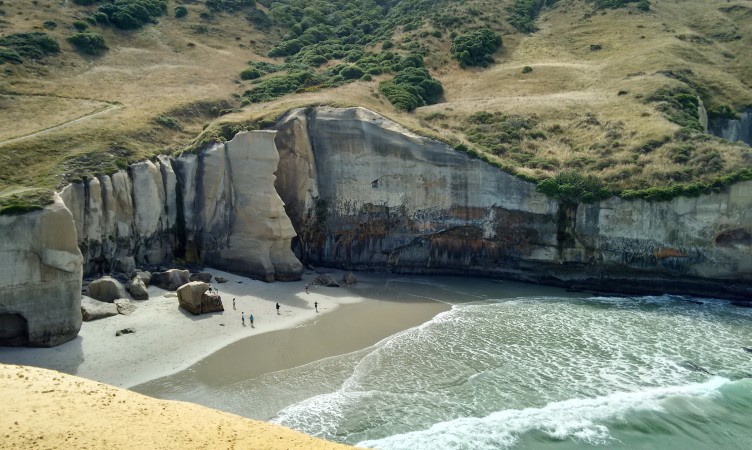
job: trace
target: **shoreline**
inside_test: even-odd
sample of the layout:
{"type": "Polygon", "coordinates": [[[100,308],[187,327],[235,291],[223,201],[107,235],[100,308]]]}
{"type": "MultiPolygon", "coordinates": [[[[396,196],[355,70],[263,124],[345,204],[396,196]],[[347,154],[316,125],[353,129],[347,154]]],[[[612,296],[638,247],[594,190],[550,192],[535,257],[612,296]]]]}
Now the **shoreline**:
{"type": "MultiPolygon", "coordinates": [[[[251,338],[255,339],[273,332],[298,334],[296,330],[317,330],[306,339],[310,341],[320,334],[316,323],[337,324],[330,312],[348,310],[350,305],[387,303],[391,301],[373,293],[374,282],[380,276],[364,273],[357,275],[359,282],[355,287],[332,288],[313,286],[305,293],[305,285],[311,283],[318,274],[306,271],[301,281],[266,283],[207,267],[207,272],[226,278],[228,283],[209,283],[219,290],[225,308],[224,312],[194,316],[178,307],[177,294],[149,286],[149,300],[131,301],[138,309],[129,316],[121,315],[84,323],[76,339],[56,347],[41,348],[0,347],[0,363],[26,365],[55,370],[123,388],[129,388],[181,372],[228,347],[251,338]],[[115,332],[124,328],[133,328],[135,333],[116,337],[115,332]],[[255,315],[254,327],[249,327],[248,313],[255,315]],[[240,319],[241,312],[245,314],[246,324],[242,325],[240,319]],[[278,301],[281,307],[278,315],[274,308],[278,301]],[[314,301],[319,303],[318,314],[314,308],[314,301]],[[236,310],[232,305],[232,298],[236,298],[236,310]]],[[[370,325],[369,338],[380,337],[373,342],[341,337],[341,333],[327,333],[329,345],[312,352],[299,353],[295,358],[283,358],[281,366],[272,364],[272,370],[279,370],[293,364],[311,362],[300,357],[321,355],[325,357],[365,348],[381,339],[424,322],[450,306],[436,301],[437,307],[428,309],[430,314],[418,313],[417,321],[387,321],[370,325]],[[346,342],[347,346],[338,346],[337,341],[346,342]]],[[[333,276],[340,280],[345,271],[331,270],[333,276]]],[[[364,307],[363,312],[374,311],[374,307],[364,307]]]]}

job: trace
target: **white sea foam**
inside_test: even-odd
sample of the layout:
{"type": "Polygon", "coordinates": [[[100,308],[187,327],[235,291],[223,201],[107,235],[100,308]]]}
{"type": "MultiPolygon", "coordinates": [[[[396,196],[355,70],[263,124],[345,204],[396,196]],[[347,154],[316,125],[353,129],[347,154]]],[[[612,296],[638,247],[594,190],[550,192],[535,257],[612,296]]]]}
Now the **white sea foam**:
{"type": "Polygon", "coordinates": [[[404,449],[442,449],[446,448],[489,449],[507,448],[513,445],[522,433],[535,430],[542,431],[554,439],[577,439],[590,444],[603,444],[611,439],[608,429],[602,422],[608,419],[618,418],[631,411],[662,410],[662,401],[674,397],[702,397],[714,392],[730,380],[720,377],[715,377],[704,383],[646,389],[638,392],[621,392],[590,399],[574,399],[550,403],[540,408],[512,409],[502,410],[481,418],[460,418],[435,424],[428,429],[390,436],[382,439],[361,441],[356,446],[391,450],[404,449]]]}

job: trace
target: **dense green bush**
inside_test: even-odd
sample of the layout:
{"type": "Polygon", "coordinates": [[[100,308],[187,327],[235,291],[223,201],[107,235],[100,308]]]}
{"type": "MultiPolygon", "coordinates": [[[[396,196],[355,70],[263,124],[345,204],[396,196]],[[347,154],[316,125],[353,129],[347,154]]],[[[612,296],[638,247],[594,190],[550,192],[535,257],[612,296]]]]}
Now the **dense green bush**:
{"type": "Polygon", "coordinates": [[[246,14],[246,20],[261,30],[267,30],[271,28],[273,24],[271,18],[265,13],[259,9],[253,8],[246,14]]]}
{"type": "Polygon", "coordinates": [[[596,9],[602,9],[609,8],[614,9],[623,7],[631,3],[638,3],[638,8],[642,10],[649,10],[650,5],[648,0],[594,0],[594,4],[596,9]]]}
{"type": "Polygon", "coordinates": [[[451,48],[452,56],[459,61],[462,66],[485,66],[493,62],[492,54],[502,45],[502,38],[492,30],[487,28],[483,28],[456,37],[453,41],[451,48]]]}
{"type": "Polygon", "coordinates": [[[2,59],[11,62],[21,62],[16,55],[22,59],[40,59],[47,55],[59,53],[60,50],[58,42],[53,38],[43,32],[24,32],[22,33],[15,33],[0,37],[0,51],[3,51],[2,59]]]}
{"type": "Polygon", "coordinates": [[[577,172],[571,171],[562,172],[553,177],[542,180],[537,183],[537,190],[551,197],[567,202],[580,203],[578,202],[590,203],[605,199],[611,196],[612,192],[605,188],[601,180],[594,176],[590,175],[583,175],[577,172]]]}
{"type": "Polygon", "coordinates": [[[72,44],[80,51],[89,55],[100,55],[110,48],[106,45],[103,35],[93,32],[79,32],[67,38],[68,42],[72,44]]]}
{"type": "Polygon", "coordinates": [[[174,9],[174,16],[175,18],[179,18],[186,17],[187,16],[189,12],[186,6],[182,5],[177,5],[174,9]]]}
{"type": "Polygon", "coordinates": [[[243,80],[253,80],[259,78],[263,75],[260,71],[254,68],[248,68],[240,72],[240,78],[243,80]]]}
{"type": "Polygon", "coordinates": [[[208,9],[213,12],[234,12],[242,9],[256,6],[256,0],[206,0],[205,3],[208,9]]]}
{"type": "Polygon", "coordinates": [[[244,96],[252,102],[256,103],[269,101],[289,93],[300,92],[308,88],[313,88],[321,85],[325,83],[323,79],[312,71],[298,70],[286,74],[273,76],[261,81],[253,90],[245,91],[244,96]]]}
{"type": "Polygon", "coordinates": [[[508,15],[507,19],[512,26],[522,33],[534,33],[538,28],[534,23],[543,7],[550,6],[554,4],[557,0],[515,0],[511,6],[507,9],[508,15]]]}
{"type": "Polygon", "coordinates": [[[443,88],[441,84],[438,80],[433,79],[426,69],[422,67],[407,67],[402,70],[397,72],[393,80],[380,83],[379,89],[389,101],[398,109],[406,111],[411,111],[416,108],[424,105],[437,103],[441,98],[443,94],[443,88]]]}
{"type": "Polygon", "coordinates": [[[657,109],[663,113],[667,119],[681,126],[691,130],[703,131],[704,129],[700,122],[698,110],[699,104],[698,94],[694,89],[684,86],[678,86],[674,87],[664,87],[659,89],[654,93],[645,99],[645,103],[657,103],[657,109]]]}
{"type": "MultiPolygon", "coordinates": [[[[149,23],[157,23],[157,19],[163,15],[167,10],[167,0],[119,0],[116,2],[103,5],[97,9],[97,13],[100,13],[107,17],[107,22],[112,24],[121,29],[127,30],[138,29],[149,23]]],[[[98,23],[103,23],[101,17],[94,15],[98,23]]]]}
{"type": "Polygon", "coordinates": [[[85,21],[79,20],[77,20],[73,22],[73,27],[77,29],[75,30],[82,31],[83,31],[89,28],[89,26],[85,21]]]}
{"type": "Polygon", "coordinates": [[[7,62],[15,64],[20,64],[23,60],[20,54],[15,50],[11,48],[0,47],[0,64],[7,62]]]}
{"type": "Polygon", "coordinates": [[[183,128],[182,125],[178,119],[171,116],[159,115],[155,120],[159,125],[176,130],[180,130],[183,128]]]}
{"type": "Polygon", "coordinates": [[[54,30],[56,27],[57,29],[57,23],[54,21],[49,20],[43,22],[43,27],[49,30],[54,30]]]}

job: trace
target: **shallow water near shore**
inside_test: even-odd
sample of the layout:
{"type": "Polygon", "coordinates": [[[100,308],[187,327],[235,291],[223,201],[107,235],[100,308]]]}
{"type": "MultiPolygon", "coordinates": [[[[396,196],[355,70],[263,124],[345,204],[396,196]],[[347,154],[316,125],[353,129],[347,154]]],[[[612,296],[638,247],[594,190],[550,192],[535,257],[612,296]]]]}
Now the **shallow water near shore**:
{"type": "Polygon", "coordinates": [[[453,305],[423,324],[395,334],[364,349],[312,361],[301,365],[254,372],[245,377],[235,369],[230,380],[219,375],[229,370],[213,363],[209,372],[195,368],[139,387],[135,390],[164,398],[188,400],[241,415],[271,421],[329,440],[382,449],[421,449],[576,448],[593,447],[685,449],[746,449],[752,447],[752,354],[742,348],[752,346],[752,311],[720,300],[667,296],[611,297],[566,292],[558,289],[495,280],[454,277],[383,277],[374,288],[379,295],[392,300],[397,309],[407,299],[429,299],[453,305]],[[218,381],[203,381],[214,370],[218,381]]]}

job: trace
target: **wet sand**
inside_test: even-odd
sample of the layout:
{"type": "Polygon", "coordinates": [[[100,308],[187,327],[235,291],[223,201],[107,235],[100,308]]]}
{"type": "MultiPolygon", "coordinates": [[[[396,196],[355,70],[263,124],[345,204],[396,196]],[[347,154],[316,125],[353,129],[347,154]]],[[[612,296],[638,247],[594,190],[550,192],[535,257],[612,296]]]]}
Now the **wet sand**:
{"type": "Polygon", "coordinates": [[[342,306],[332,313],[323,314],[310,322],[295,328],[259,334],[228,345],[187,369],[176,374],[133,387],[134,391],[158,397],[168,397],[177,394],[178,398],[183,387],[198,383],[207,388],[217,388],[265,374],[296,367],[325,358],[348,353],[366,348],[396,333],[419,325],[428,321],[438,314],[451,308],[448,304],[421,299],[368,299],[360,303],[342,306]]]}

